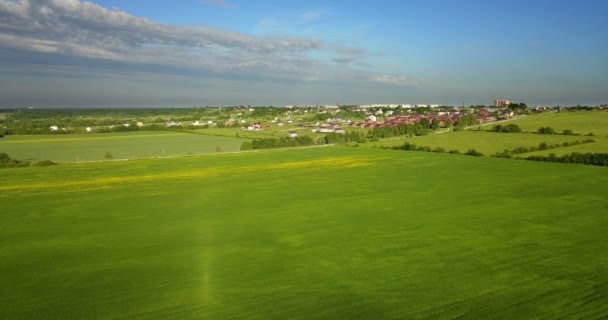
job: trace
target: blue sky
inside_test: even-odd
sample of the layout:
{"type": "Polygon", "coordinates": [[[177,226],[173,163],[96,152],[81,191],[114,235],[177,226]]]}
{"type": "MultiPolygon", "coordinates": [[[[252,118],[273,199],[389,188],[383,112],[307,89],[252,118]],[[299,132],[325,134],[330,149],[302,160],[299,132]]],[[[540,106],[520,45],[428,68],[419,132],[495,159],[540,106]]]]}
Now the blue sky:
{"type": "Polygon", "coordinates": [[[608,1],[305,1],[176,0],[172,1],[108,0],[89,2],[74,0],[0,0],[0,107],[108,107],[324,104],[394,103],[489,104],[495,98],[507,98],[533,105],[608,104],[608,26],[605,22],[608,1]]]}

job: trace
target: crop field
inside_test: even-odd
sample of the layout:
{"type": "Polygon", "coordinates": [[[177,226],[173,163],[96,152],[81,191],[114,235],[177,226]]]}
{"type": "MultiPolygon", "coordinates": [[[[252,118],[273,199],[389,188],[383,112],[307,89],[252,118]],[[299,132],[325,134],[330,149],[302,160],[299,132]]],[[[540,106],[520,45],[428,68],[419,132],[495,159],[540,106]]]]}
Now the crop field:
{"type": "Polygon", "coordinates": [[[41,168],[3,169],[0,196],[0,318],[5,319],[367,319],[394,318],[429,319],[598,319],[608,317],[608,223],[608,168],[365,148],[333,147],[298,150],[282,150],[198,157],[75,164],[41,168]]]}
{"type": "Polygon", "coordinates": [[[0,152],[7,153],[10,157],[23,160],[48,160],[65,163],[72,162],[81,162],[101,160],[107,160],[106,151],[115,159],[130,159],[166,156],[179,156],[193,154],[202,154],[217,153],[218,145],[223,152],[238,151],[241,143],[247,139],[208,136],[206,135],[175,132],[133,132],[129,133],[89,134],[17,136],[6,136],[0,140],[0,152]]]}

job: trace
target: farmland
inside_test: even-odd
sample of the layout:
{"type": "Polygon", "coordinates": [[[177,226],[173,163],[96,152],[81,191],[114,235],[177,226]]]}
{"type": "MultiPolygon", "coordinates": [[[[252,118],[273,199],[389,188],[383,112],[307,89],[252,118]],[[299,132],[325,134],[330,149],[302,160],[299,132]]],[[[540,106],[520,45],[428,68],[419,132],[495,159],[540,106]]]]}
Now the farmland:
{"type": "Polygon", "coordinates": [[[307,319],[398,318],[440,319],[463,318],[590,319],[608,317],[608,278],[605,271],[608,261],[608,201],[605,196],[607,180],[606,168],[363,148],[337,147],[301,150],[284,150],[200,157],[64,165],[51,168],[3,169],[0,196],[2,211],[0,218],[0,318],[20,319],[113,318],[307,319]]]}
{"type": "Polygon", "coordinates": [[[508,121],[509,124],[515,124],[521,127],[523,133],[499,133],[487,131],[493,124],[481,126],[481,132],[476,125],[471,130],[452,132],[443,132],[416,137],[397,137],[369,143],[363,146],[370,147],[390,147],[402,145],[406,142],[433,148],[439,147],[448,150],[457,150],[463,153],[469,149],[474,149],[488,156],[506,149],[511,150],[518,147],[535,147],[542,143],[550,145],[568,143],[590,139],[594,140],[594,143],[583,144],[527,153],[524,155],[546,155],[553,153],[560,155],[576,152],[589,153],[599,152],[608,153],[608,132],[605,125],[608,121],[608,112],[565,112],[561,113],[547,113],[508,121]],[[542,127],[550,127],[559,133],[569,129],[579,135],[563,135],[559,134],[552,135],[535,133],[542,127]],[[585,136],[591,132],[594,136],[585,136]]]}
{"type": "Polygon", "coordinates": [[[15,136],[7,136],[0,141],[0,152],[4,152],[17,159],[36,160],[48,160],[65,163],[70,162],[81,162],[101,160],[107,160],[106,152],[115,159],[129,159],[166,156],[178,156],[217,153],[219,148],[223,151],[238,151],[240,144],[247,139],[220,137],[198,134],[174,132],[130,132],[128,133],[89,134],[55,135],[15,136]]]}
{"type": "Polygon", "coordinates": [[[536,132],[538,128],[550,126],[558,132],[569,129],[576,133],[583,135],[591,133],[597,136],[608,136],[608,126],[605,125],[608,123],[608,112],[588,111],[582,112],[571,112],[547,113],[536,116],[519,119],[512,122],[519,125],[523,131],[536,132]]]}

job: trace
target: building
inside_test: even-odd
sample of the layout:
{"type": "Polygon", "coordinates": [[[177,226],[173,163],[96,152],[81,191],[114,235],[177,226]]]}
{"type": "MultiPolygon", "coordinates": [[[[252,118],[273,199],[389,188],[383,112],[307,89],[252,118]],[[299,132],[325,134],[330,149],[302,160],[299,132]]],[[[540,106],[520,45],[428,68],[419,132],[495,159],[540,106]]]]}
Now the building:
{"type": "Polygon", "coordinates": [[[292,138],[294,138],[298,136],[298,133],[294,131],[290,131],[289,133],[289,137],[292,138]]]}
{"type": "Polygon", "coordinates": [[[494,100],[494,103],[495,107],[506,107],[513,103],[513,101],[511,100],[494,100]]]}

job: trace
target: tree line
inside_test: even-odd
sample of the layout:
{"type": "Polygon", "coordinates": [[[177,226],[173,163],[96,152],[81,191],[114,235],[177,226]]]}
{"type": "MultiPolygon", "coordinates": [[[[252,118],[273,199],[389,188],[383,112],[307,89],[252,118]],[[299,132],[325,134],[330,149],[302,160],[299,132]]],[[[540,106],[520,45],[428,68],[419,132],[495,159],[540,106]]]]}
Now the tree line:
{"type": "Polygon", "coordinates": [[[567,163],[580,164],[600,166],[608,166],[608,153],[582,153],[574,152],[561,156],[557,156],[552,153],[547,156],[531,156],[524,158],[517,158],[520,159],[536,161],[567,163]]]}
{"type": "Polygon", "coordinates": [[[298,147],[314,145],[315,141],[309,136],[299,136],[292,138],[285,137],[275,138],[268,138],[254,139],[251,141],[247,141],[243,142],[240,149],[243,150],[270,149],[275,148],[279,148],[298,147]]]}
{"type": "Polygon", "coordinates": [[[27,160],[12,159],[8,154],[4,153],[0,153],[0,168],[17,168],[22,167],[39,166],[43,166],[56,165],[56,163],[49,160],[44,160],[36,162],[32,162],[27,160]]]}
{"type": "Polygon", "coordinates": [[[592,143],[596,141],[592,139],[584,139],[586,140],[578,141],[564,142],[561,144],[548,144],[544,142],[539,143],[537,147],[533,146],[529,147],[517,147],[511,150],[506,149],[502,152],[497,152],[492,156],[502,158],[511,158],[513,155],[526,153],[531,152],[547,150],[556,148],[573,146],[581,144],[592,143]]]}

